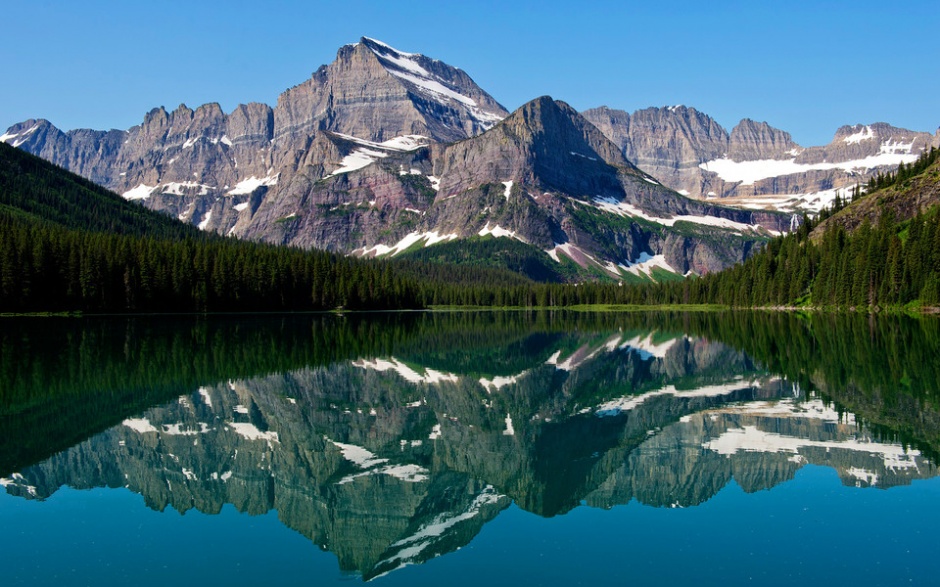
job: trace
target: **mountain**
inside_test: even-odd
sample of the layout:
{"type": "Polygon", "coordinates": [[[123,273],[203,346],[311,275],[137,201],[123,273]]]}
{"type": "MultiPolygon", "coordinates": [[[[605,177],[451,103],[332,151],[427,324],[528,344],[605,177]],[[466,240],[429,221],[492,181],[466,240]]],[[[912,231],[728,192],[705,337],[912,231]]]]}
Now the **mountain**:
{"type": "Polygon", "coordinates": [[[460,70],[423,56],[398,52],[377,41],[365,38],[358,43],[341,47],[334,62],[318,69],[309,80],[282,93],[275,108],[255,103],[237,106],[231,114],[224,114],[218,104],[207,104],[193,110],[183,105],[168,113],[162,106],[148,113],[141,124],[126,131],[96,131],[81,129],[64,133],[45,120],[31,120],[12,126],[0,140],[37,155],[155,210],[163,211],[205,229],[227,233],[250,202],[252,194],[260,195],[280,181],[285,182],[312,161],[334,168],[354,149],[343,150],[320,136],[324,131],[378,141],[415,134],[425,141],[457,140],[482,131],[503,117],[507,112],[460,70]]]}
{"type": "Polygon", "coordinates": [[[630,163],[611,142],[567,104],[543,96],[528,103],[481,135],[455,143],[426,146],[413,144],[373,143],[327,134],[330,144],[349,143],[363,153],[365,167],[349,164],[317,180],[319,169],[297,176],[274,195],[265,198],[245,227],[235,226],[236,235],[267,242],[349,251],[367,255],[393,255],[417,246],[476,236],[511,237],[533,247],[533,251],[562,263],[562,258],[606,276],[649,275],[651,264],[678,273],[708,273],[745,258],[752,245],[789,226],[789,216],[728,209],[687,199],[664,187],[630,163]]]}
{"type": "Polygon", "coordinates": [[[401,52],[379,41],[363,37],[359,43],[341,47],[333,64],[320,67],[309,80],[284,92],[279,98],[274,113],[274,144],[298,137],[302,143],[315,130],[327,130],[378,142],[405,135],[422,135],[437,141],[454,141],[478,134],[506,116],[505,109],[474,83],[467,74],[440,61],[416,54],[401,52]]]}
{"type": "Polygon", "coordinates": [[[742,260],[770,236],[792,227],[789,215],[733,209],[682,197],[633,165],[621,149],[568,105],[542,96],[510,114],[459,69],[421,55],[402,52],[376,40],[365,38],[339,49],[335,62],[318,69],[308,80],[282,93],[274,109],[262,104],[241,105],[227,115],[214,103],[193,110],[183,105],[170,113],[161,107],[148,112],[142,124],[125,131],[58,130],[46,120],[32,120],[11,127],[0,139],[49,160],[152,209],[162,211],[201,229],[255,241],[365,255],[393,255],[440,242],[478,237],[509,237],[526,245],[539,274],[551,279],[648,280],[666,275],[705,274],[742,260]]]}
{"type": "Polygon", "coordinates": [[[604,107],[587,110],[582,114],[623,150],[626,157],[673,189],[697,199],[719,198],[724,204],[738,207],[817,212],[832,202],[837,192],[843,197],[857,184],[864,184],[879,173],[891,171],[900,163],[910,163],[931,146],[940,146],[940,130],[937,135],[897,128],[884,123],[840,127],[829,145],[804,148],[794,142],[789,134],[765,123],[745,119],[728,132],[707,115],[687,106],[642,109],[632,114],[604,107]]]}

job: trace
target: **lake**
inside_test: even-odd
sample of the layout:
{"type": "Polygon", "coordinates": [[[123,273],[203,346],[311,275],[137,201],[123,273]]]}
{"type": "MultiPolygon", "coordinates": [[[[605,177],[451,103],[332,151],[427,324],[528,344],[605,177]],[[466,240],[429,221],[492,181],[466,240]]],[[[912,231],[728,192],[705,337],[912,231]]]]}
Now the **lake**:
{"type": "Polygon", "coordinates": [[[30,318],[0,319],[0,564],[4,585],[326,585],[366,581],[380,585],[866,584],[936,584],[940,571],[940,479],[940,319],[928,318],[736,313],[453,312],[245,317],[30,318]]]}

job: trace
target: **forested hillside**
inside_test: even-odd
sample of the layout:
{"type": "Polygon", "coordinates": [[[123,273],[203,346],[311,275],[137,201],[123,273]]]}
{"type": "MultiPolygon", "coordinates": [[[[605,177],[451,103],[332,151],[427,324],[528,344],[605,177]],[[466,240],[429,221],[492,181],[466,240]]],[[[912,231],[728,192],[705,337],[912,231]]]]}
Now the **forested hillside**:
{"type": "Polygon", "coordinates": [[[79,176],[67,172],[21,150],[0,142],[0,214],[23,221],[43,221],[65,228],[122,235],[149,236],[156,238],[178,239],[202,237],[200,231],[163,214],[155,214],[136,204],[126,201],[107,190],[79,176]]]}
{"type": "Polygon", "coordinates": [[[417,287],[411,281],[396,275],[388,264],[340,257],[332,254],[248,243],[204,234],[173,219],[132,204],[103,189],[10,146],[0,144],[0,312],[61,311],[128,312],[256,311],[333,309],[337,307],[360,308],[417,308],[417,287]]]}

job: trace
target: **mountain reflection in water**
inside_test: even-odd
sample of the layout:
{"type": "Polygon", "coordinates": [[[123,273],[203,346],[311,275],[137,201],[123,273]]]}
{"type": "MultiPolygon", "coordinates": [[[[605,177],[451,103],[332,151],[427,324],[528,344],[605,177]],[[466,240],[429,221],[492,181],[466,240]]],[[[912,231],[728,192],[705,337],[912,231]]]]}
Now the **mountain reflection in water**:
{"type": "Polygon", "coordinates": [[[0,481],[9,495],[44,500],[61,488],[125,487],[142,496],[150,509],[219,513],[226,503],[252,515],[276,510],[281,522],[337,556],[340,568],[371,579],[465,546],[510,503],[543,517],[559,516],[581,504],[605,509],[635,501],[655,507],[688,507],[705,503],[733,480],[747,493],[788,482],[807,463],[833,468],[846,486],[887,488],[934,476],[938,413],[928,385],[936,366],[915,366],[897,358],[902,346],[938,353],[936,325],[859,322],[855,317],[833,326],[826,317],[804,321],[788,316],[652,315],[425,315],[366,318],[313,317],[271,321],[152,325],[139,320],[60,324],[37,335],[22,325],[4,331],[5,348],[13,349],[13,340],[55,341],[46,351],[76,346],[79,350],[42,358],[43,345],[28,344],[7,356],[20,361],[18,374],[31,365],[43,389],[32,389],[9,375],[2,447],[17,444],[15,422],[42,421],[55,430],[47,453],[9,450],[0,481]],[[124,381],[114,372],[130,356],[161,370],[180,366],[177,380],[163,372],[158,386],[148,387],[144,372],[124,381]],[[889,353],[901,372],[874,375],[852,352],[889,353]],[[229,359],[251,355],[257,344],[269,362],[233,364],[229,359]],[[91,411],[101,430],[88,430],[71,419],[91,411]],[[68,448],[58,445],[79,433],[87,436],[68,448]],[[907,390],[889,389],[881,381],[902,381],[907,390]],[[829,328],[853,335],[840,343],[829,328]],[[869,348],[848,350],[860,337],[869,348]],[[803,355],[828,357],[808,365],[803,355]],[[142,396],[151,406],[134,404],[142,396]]]}

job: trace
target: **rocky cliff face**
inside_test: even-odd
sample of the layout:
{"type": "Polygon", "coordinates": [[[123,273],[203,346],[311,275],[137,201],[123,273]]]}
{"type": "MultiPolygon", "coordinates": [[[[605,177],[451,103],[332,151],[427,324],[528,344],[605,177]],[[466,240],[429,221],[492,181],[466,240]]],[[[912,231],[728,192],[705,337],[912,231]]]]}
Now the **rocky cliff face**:
{"type": "Polygon", "coordinates": [[[710,117],[684,105],[664,108],[650,108],[637,111],[631,115],[623,111],[602,107],[585,111],[583,115],[624,151],[625,156],[642,169],[660,180],[667,186],[687,195],[698,195],[703,189],[697,169],[703,157],[707,159],[719,157],[726,153],[729,139],[728,133],[710,117]]]}
{"type": "Polygon", "coordinates": [[[765,122],[756,122],[748,119],[744,119],[732,129],[729,139],[727,156],[734,161],[746,161],[768,159],[783,159],[792,154],[792,150],[799,148],[792,140],[790,134],[772,127],[765,122]]]}
{"type": "Polygon", "coordinates": [[[880,172],[893,171],[900,162],[911,163],[924,149],[940,145],[940,136],[893,127],[884,123],[840,127],[829,145],[804,148],[793,142],[789,134],[762,122],[744,119],[729,133],[709,117],[691,108],[677,107],[643,109],[632,114],[603,107],[585,111],[583,115],[622,148],[625,155],[643,169],[661,180],[667,186],[696,199],[723,198],[728,206],[814,212],[830,204],[837,192],[843,194],[880,172]]]}
{"type": "MultiPolygon", "coordinates": [[[[564,258],[584,268],[602,271],[614,278],[649,276],[652,265],[674,272],[710,272],[746,257],[754,243],[789,224],[789,217],[710,206],[680,196],[634,166],[597,129],[566,104],[544,96],[525,105],[484,134],[454,144],[431,146],[426,157],[418,150],[406,161],[387,156],[376,161],[376,171],[371,166],[347,174],[348,179],[314,183],[309,192],[337,202],[355,192],[345,187],[369,175],[373,184],[397,181],[420,188],[433,197],[420,207],[411,198],[414,223],[381,241],[363,247],[363,254],[396,254],[411,247],[478,235],[514,238],[550,255],[558,263],[564,258]]],[[[367,195],[341,201],[344,209],[358,220],[371,207],[382,207],[382,200],[373,198],[367,195]]],[[[316,215],[308,213],[315,223],[323,223],[316,215]]],[[[282,208],[281,217],[291,212],[282,208]]]]}
{"type": "Polygon", "coordinates": [[[504,234],[546,250],[556,259],[560,254],[583,266],[597,265],[616,277],[643,272],[643,268],[634,268],[648,258],[664,257],[664,265],[679,273],[713,271],[747,255],[749,247],[740,243],[721,245],[713,237],[720,233],[754,243],[771,231],[782,230],[787,218],[706,206],[678,195],[635,167],[601,132],[566,104],[544,96],[525,105],[483,135],[445,147],[434,160],[434,173],[440,177],[438,197],[427,214],[427,228],[441,234],[504,234]],[[685,220],[689,233],[675,229],[685,220]]]}

